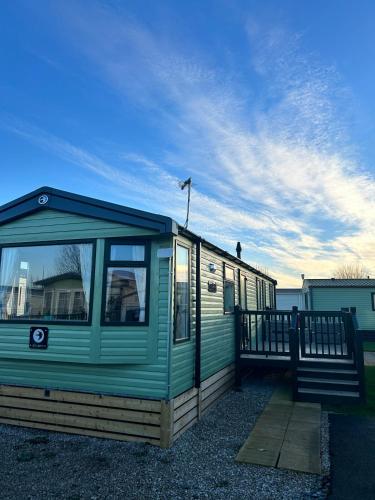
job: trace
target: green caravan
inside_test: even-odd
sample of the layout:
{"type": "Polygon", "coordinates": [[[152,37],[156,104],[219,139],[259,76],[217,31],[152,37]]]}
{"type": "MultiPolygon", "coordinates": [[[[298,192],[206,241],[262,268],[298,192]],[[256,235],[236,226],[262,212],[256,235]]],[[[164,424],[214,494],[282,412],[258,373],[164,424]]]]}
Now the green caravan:
{"type": "Polygon", "coordinates": [[[234,383],[234,306],[239,305],[245,309],[274,308],[276,281],[242,261],[240,254],[234,256],[180,226],[171,218],[47,187],[43,187],[0,207],[0,423],[118,439],[144,441],[167,447],[191,425],[234,383]]]}

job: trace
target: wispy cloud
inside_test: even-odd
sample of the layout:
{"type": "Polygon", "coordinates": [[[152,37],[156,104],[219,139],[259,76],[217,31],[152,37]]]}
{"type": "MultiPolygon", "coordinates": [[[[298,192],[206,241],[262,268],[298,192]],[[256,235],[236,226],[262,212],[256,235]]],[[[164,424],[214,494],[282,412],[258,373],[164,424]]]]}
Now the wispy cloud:
{"type": "Polygon", "coordinates": [[[350,100],[350,93],[345,87],[335,69],[322,66],[317,56],[303,52],[301,36],[278,28],[267,29],[249,17],[243,26],[249,42],[249,67],[262,81],[263,95],[250,94],[236,74],[228,73],[212,64],[204,50],[154,32],[120,11],[97,5],[88,10],[74,2],[69,9],[62,7],[59,14],[64,26],[64,36],[91,65],[92,71],[116,91],[120,99],[129,99],[141,109],[148,109],[148,118],[166,136],[165,144],[173,143],[173,148],[162,145],[158,157],[145,157],[142,151],[119,151],[116,165],[35,127],[2,118],[9,130],[108,181],[108,186],[115,181],[121,198],[124,186],[133,186],[128,200],[141,203],[144,208],[169,214],[184,221],[185,196],[177,190],[178,171],[192,175],[196,186],[192,198],[191,228],[231,250],[238,239],[244,243],[246,259],[268,266],[285,285],[297,284],[300,272],[310,276],[329,276],[338,263],[361,260],[375,272],[374,238],[370,234],[375,222],[375,180],[372,174],[361,167],[354,147],[350,142],[346,117],[341,110],[350,100]]]}

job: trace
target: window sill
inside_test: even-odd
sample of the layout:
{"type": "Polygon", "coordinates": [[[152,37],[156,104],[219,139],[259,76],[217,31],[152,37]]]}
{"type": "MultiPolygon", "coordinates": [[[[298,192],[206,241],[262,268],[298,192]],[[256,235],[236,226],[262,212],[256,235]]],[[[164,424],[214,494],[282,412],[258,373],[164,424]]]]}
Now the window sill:
{"type": "Polygon", "coordinates": [[[190,341],[191,339],[191,337],[187,337],[189,338],[175,339],[173,341],[174,345],[178,345],[183,344],[190,341]]]}
{"type": "Polygon", "coordinates": [[[149,326],[149,322],[101,322],[101,327],[147,327],[149,326]]]}
{"type": "Polygon", "coordinates": [[[0,324],[25,325],[58,325],[67,327],[68,326],[80,326],[89,327],[92,325],[91,320],[89,321],[85,320],[81,321],[57,320],[42,320],[37,319],[33,320],[0,320],[0,324]]]}

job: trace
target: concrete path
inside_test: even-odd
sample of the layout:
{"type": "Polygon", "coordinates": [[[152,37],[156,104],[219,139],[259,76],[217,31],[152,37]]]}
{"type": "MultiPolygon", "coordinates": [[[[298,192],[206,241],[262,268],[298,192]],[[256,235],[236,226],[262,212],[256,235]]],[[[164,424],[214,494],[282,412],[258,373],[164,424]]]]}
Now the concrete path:
{"type": "Polygon", "coordinates": [[[375,366],[375,352],[364,352],[364,362],[366,366],[375,366]]]}
{"type": "Polygon", "coordinates": [[[375,496],[375,417],[352,416],[329,414],[330,430],[331,477],[331,494],[329,498],[337,500],[351,500],[355,499],[368,500],[373,500],[375,496]]]}
{"type": "Polygon", "coordinates": [[[289,389],[285,387],[277,388],[267,406],[259,417],[252,431],[236,457],[236,461],[318,474],[321,474],[320,453],[320,427],[321,405],[314,403],[296,403],[291,400],[291,394],[289,389]]]}

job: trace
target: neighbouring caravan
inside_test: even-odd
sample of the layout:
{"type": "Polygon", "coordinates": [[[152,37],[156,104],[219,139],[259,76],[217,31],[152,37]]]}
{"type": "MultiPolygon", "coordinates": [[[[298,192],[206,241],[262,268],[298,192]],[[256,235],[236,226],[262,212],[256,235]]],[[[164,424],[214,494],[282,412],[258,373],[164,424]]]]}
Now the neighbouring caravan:
{"type": "Polygon", "coordinates": [[[234,306],[239,305],[244,309],[275,308],[275,281],[244,262],[180,226],[170,218],[50,188],[44,187],[0,207],[0,423],[109,438],[147,442],[165,447],[171,446],[176,438],[195,422],[234,383],[234,306]]]}
{"type": "Polygon", "coordinates": [[[371,340],[375,339],[375,279],[341,279],[337,278],[321,279],[312,279],[304,279],[302,289],[305,308],[313,311],[317,310],[324,311],[328,310],[332,311],[344,309],[350,309],[355,310],[358,323],[358,328],[361,332],[365,340],[371,340]]]}
{"type": "Polygon", "coordinates": [[[277,288],[276,297],[276,305],[277,309],[282,310],[291,310],[296,305],[300,311],[305,309],[304,298],[302,288],[277,288]]]}

